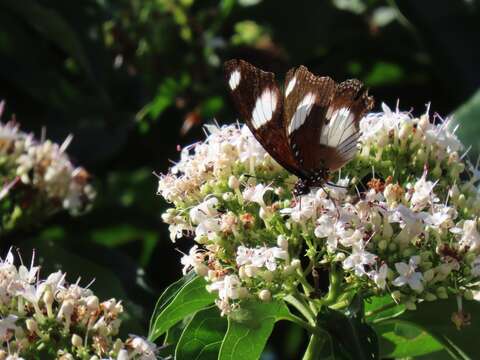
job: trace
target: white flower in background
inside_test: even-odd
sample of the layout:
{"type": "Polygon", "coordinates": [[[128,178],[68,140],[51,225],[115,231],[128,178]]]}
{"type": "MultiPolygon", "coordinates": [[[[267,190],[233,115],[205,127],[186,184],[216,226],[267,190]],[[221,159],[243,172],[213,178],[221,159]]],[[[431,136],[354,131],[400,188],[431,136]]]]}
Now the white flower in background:
{"type": "Polygon", "coordinates": [[[365,266],[370,266],[376,262],[377,256],[368,252],[363,249],[359,247],[353,247],[351,255],[346,258],[343,262],[343,268],[347,270],[352,269],[357,276],[361,276],[366,275],[365,266]]]}
{"type": "Polygon", "coordinates": [[[400,276],[394,279],[392,283],[395,286],[400,287],[408,284],[412,290],[419,292],[423,292],[424,286],[422,280],[423,280],[423,276],[421,272],[416,271],[417,267],[421,260],[419,256],[414,256],[410,258],[408,265],[403,262],[395,263],[395,268],[400,276]]]}
{"type": "Polygon", "coordinates": [[[33,258],[29,269],[21,264],[18,268],[15,264],[11,250],[0,262],[0,296],[3,314],[0,320],[0,354],[10,354],[8,358],[16,359],[29,358],[38,354],[38,349],[43,348],[51,354],[76,354],[76,349],[81,345],[83,357],[100,359],[107,354],[125,353],[121,350],[127,351],[129,360],[155,359],[156,346],[136,336],[132,336],[124,343],[117,336],[121,323],[120,317],[124,311],[121,302],[113,299],[100,303],[92,290],[80,286],[78,281],[74,284],[67,284],[63,273],[59,271],[51,274],[44,280],[39,278],[38,267],[34,265],[33,258]],[[57,341],[50,341],[53,336],[57,341]]]}
{"type": "MultiPolygon", "coordinates": [[[[5,124],[0,123],[0,155],[4,156],[2,165],[6,165],[10,172],[2,175],[10,181],[6,184],[0,184],[4,188],[0,189],[0,200],[4,199],[15,187],[20,182],[38,192],[37,198],[45,197],[50,202],[51,212],[54,207],[64,208],[73,214],[77,214],[86,208],[89,203],[94,199],[95,193],[89,182],[90,177],[84,168],[73,165],[66,151],[73,138],[70,134],[61,145],[48,140],[37,141],[32,135],[20,131],[18,125],[12,121],[5,124]]],[[[0,117],[4,108],[2,104],[0,111],[0,117]]]]}

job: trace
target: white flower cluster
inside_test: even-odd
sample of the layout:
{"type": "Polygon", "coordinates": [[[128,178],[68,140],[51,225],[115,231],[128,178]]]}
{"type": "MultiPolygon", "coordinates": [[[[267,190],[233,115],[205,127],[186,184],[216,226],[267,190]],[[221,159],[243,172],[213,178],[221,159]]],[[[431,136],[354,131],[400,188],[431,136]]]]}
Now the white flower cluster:
{"type": "MultiPolygon", "coordinates": [[[[61,146],[48,140],[37,141],[32,134],[23,133],[13,120],[4,124],[0,122],[0,172],[3,177],[0,190],[0,201],[5,200],[20,193],[24,195],[23,207],[36,207],[41,208],[43,212],[55,211],[62,207],[73,214],[77,214],[85,209],[88,204],[93,200],[95,193],[89,182],[89,175],[83,167],[74,167],[65,151],[73,138],[69,136],[61,146]]],[[[3,110],[3,103],[0,103],[0,117],[3,110]]]]}
{"type": "Polygon", "coordinates": [[[429,117],[428,112],[418,118],[383,105],[383,112],[368,114],[361,122],[362,136],[359,143],[360,150],[356,158],[337,174],[336,184],[328,184],[297,199],[292,198],[292,189],[296,179],[274,162],[253,137],[246,126],[207,127],[210,133],[205,142],[194,144],[184,149],[180,161],[159,180],[159,194],[174,205],[162,217],[170,225],[171,240],[193,237],[197,244],[182,260],[185,272],[192,269],[209,282],[208,290],[219,292],[217,304],[224,314],[230,312],[245,298],[257,297],[264,301],[298,292],[300,286],[308,297],[314,296],[319,292],[309,281],[316,270],[340,263],[342,274],[342,289],[369,295],[390,293],[396,301],[414,309],[416,301],[429,301],[454,295],[470,299],[480,276],[480,235],[478,231],[478,217],[480,213],[480,198],[476,191],[477,171],[458,153],[464,148],[449,126],[449,120],[429,117]],[[306,257],[303,268],[299,258],[306,257]]]}
{"type": "Polygon", "coordinates": [[[111,359],[124,360],[133,359],[152,360],[156,359],[156,349],[155,345],[140,337],[132,335],[124,342],[115,337],[121,324],[120,316],[123,312],[123,306],[114,299],[101,302],[90,289],[79,286],[78,282],[74,284],[66,284],[65,274],[59,271],[51,274],[44,280],[39,280],[39,267],[34,266],[33,259],[30,268],[21,265],[17,267],[14,263],[14,258],[10,250],[5,259],[0,259],[0,359],[54,358],[63,360],[76,359],[111,359]]]}

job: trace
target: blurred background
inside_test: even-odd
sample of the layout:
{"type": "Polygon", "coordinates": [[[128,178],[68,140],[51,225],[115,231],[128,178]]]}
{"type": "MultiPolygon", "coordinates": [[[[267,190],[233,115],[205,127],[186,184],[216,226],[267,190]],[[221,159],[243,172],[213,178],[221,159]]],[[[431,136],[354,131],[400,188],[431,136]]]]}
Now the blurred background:
{"type": "MultiPolygon", "coordinates": [[[[293,1],[255,0],[0,0],[0,99],[6,100],[7,106],[3,121],[15,115],[23,130],[40,135],[42,126],[46,127],[48,137],[60,142],[71,132],[75,137],[69,151],[76,163],[84,165],[93,175],[98,194],[93,210],[84,216],[74,218],[59,213],[45,225],[11,233],[0,240],[3,251],[13,244],[27,253],[34,247],[42,257],[44,272],[60,266],[75,278],[80,274],[85,284],[95,277],[94,289],[102,297],[125,298],[127,310],[133,315],[124,332],[145,333],[148,318],[160,291],[181,275],[180,250],[189,248],[191,244],[172,244],[159,216],[167,206],[156,194],[156,178],[151,172],[166,172],[171,161],[178,158],[177,144],[186,145],[202,138],[201,125],[216,118],[221,124],[237,120],[223,81],[222,62],[231,58],[243,58],[262,68],[278,73],[280,80],[290,67],[304,64],[314,73],[331,76],[338,81],[355,76],[365,82],[376,99],[376,111],[383,101],[393,108],[400,99],[400,108],[420,116],[431,101],[431,112],[444,116],[454,113],[462,124],[460,135],[473,146],[470,156],[477,160],[480,117],[480,49],[480,3],[474,0],[411,0],[395,1],[365,0],[293,1]]],[[[270,347],[291,359],[303,337],[280,326],[270,347]]]]}

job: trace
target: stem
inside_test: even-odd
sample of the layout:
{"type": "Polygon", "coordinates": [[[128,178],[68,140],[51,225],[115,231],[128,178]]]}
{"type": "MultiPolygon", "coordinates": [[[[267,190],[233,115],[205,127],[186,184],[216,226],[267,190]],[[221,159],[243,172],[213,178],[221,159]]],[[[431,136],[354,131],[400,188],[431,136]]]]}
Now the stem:
{"type": "Polygon", "coordinates": [[[317,332],[317,328],[316,327],[311,325],[302,319],[297,316],[296,316],[292,314],[287,315],[289,316],[282,317],[282,320],[285,320],[290,321],[302,327],[310,333],[313,334],[317,332]]]}
{"type": "Polygon", "coordinates": [[[337,269],[335,263],[331,263],[329,278],[330,280],[329,291],[326,297],[322,298],[322,305],[328,306],[334,304],[338,298],[341,294],[341,285],[343,277],[342,271],[337,269]]]}
{"type": "Polygon", "coordinates": [[[312,326],[315,326],[316,322],[315,321],[315,315],[311,310],[308,305],[304,303],[301,299],[294,295],[288,295],[283,299],[297,309],[308,321],[312,326]]]}
{"type": "Polygon", "coordinates": [[[310,337],[309,343],[307,348],[302,359],[303,360],[320,360],[320,354],[322,349],[325,342],[325,337],[323,336],[317,331],[317,332],[313,333],[310,337]]]}
{"type": "Polygon", "coordinates": [[[380,307],[374,310],[365,313],[365,317],[368,317],[373,316],[384,311],[397,306],[398,305],[394,302],[393,302],[380,307]]]}

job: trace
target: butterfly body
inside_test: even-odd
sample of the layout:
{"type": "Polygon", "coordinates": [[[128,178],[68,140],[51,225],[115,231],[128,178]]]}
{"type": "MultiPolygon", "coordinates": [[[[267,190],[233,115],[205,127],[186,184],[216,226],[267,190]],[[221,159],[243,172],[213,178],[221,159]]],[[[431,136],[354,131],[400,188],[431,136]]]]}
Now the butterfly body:
{"type": "Polygon", "coordinates": [[[309,72],[305,66],[292,69],[286,75],[283,94],[279,89],[273,73],[263,71],[242,60],[230,60],[225,63],[226,80],[238,111],[255,137],[275,160],[288,171],[300,178],[294,189],[295,196],[308,193],[311,187],[319,187],[328,180],[330,173],[339,169],[355,156],[357,149],[357,143],[360,136],[359,123],[364,114],[372,108],[373,100],[365,89],[360,81],[354,79],[345,81],[339,84],[329,77],[318,77],[309,72]]]}

